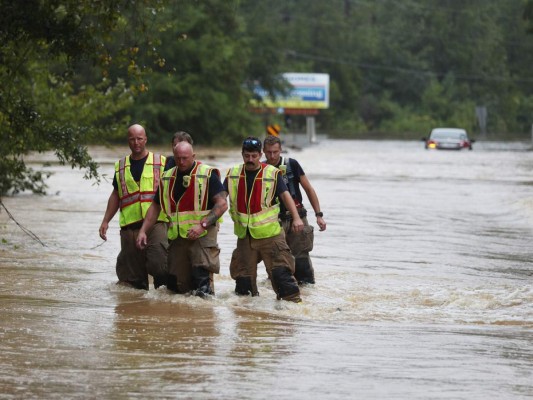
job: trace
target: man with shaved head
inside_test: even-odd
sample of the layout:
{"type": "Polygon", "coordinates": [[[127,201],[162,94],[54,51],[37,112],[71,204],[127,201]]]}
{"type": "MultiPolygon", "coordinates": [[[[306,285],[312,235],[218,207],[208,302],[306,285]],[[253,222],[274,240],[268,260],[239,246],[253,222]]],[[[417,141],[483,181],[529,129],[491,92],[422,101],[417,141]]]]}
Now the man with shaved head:
{"type": "Polygon", "coordinates": [[[192,145],[185,140],[176,144],[173,149],[176,166],[166,171],[163,176],[157,193],[137,238],[137,248],[144,249],[147,244],[147,233],[154,223],[162,210],[169,220],[168,230],[169,248],[167,289],[183,294],[190,293],[203,298],[214,294],[214,285],[213,274],[218,273],[220,269],[219,256],[220,250],[217,243],[218,221],[227,209],[226,192],[221,182],[219,170],[195,160],[195,155],[192,145]]]}
{"type": "Polygon", "coordinates": [[[136,239],[145,217],[159,184],[166,158],[161,155],[150,152],[146,149],[147,137],[145,130],[141,125],[135,124],[128,128],[127,136],[131,154],[116,162],[113,183],[113,190],[108,200],[107,207],[99,232],[101,238],[106,241],[109,223],[116,213],[120,210],[119,216],[121,244],[121,250],[117,258],[116,271],[119,283],[139,289],[149,290],[148,274],[154,277],[154,284],[156,288],[166,283],[167,250],[168,244],[166,237],[166,216],[162,214],[156,216],[156,221],[147,235],[147,246],[141,251],[136,246],[136,239]]]}
{"type": "MultiPolygon", "coordinates": [[[[175,133],[174,134],[172,138],[172,149],[180,142],[184,141],[187,142],[192,145],[194,144],[193,139],[190,134],[184,131],[179,131],[175,133]]],[[[171,169],[171,168],[176,166],[176,162],[175,161],[173,155],[172,156],[168,156],[166,162],[164,170],[167,171],[165,170],[171,169]]]]}

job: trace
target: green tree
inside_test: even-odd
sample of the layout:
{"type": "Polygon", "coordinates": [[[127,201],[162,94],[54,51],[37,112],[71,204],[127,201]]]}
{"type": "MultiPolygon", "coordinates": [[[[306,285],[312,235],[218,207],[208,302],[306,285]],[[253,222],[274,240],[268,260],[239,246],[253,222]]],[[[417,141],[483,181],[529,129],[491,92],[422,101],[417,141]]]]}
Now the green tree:
{"type": "Polygon", "coordinates": [[[166,141],[170,139],[172,131],[183,130],[190,132],[198,143],[206,143],[229,144],[247,135],[253,134],[254,121],[248,109],[250,92],[246,86],[248,65],[250,61],[250,44],[245,32],[244,22],[236,11],[236,2],[210,0],[206,1],[175,1],[167,8],[164,19],[170,28],[161,35],[162,50],[165,54],[165,71],[153,74],[148,81],[148,90],[139,97],[132,111],[135,118],[145,122],[148,127],[166,141]]]}
{"type": "Polygon", "coordinates": [[[130,41],[137,39],[128,35],[127,23],[134,23],[138,31],[148,34],[149,28],[145,23],[160,7],[159,2],[140,1],[44,0],[27,0],[16,2],[1,0],[0,29],[0,120],[0,196],[25,190],[41,193],[45,191],[45,174],[27,167],[24,156],[31,151],[54,151],[61,163],[85,169],[87,178],[98,178],[97,165],[88,153],[86,144],[91,141],[108,139],[124,127],[124,110],[132,101],[132,88],[123,79],[108,79],[110,69],[114,68],[126,71],[122,74],[133,84],[141,79],[144,71],[137,66],[135,53],[127,50],[141,45],[130,41]],[[122,41],[117,41],[116,32],[123,32],[122,41]],[[150,4],[157,3],[157,8],[150,4]]]}
{"type": "Polygon", "coordinates": [[[531,1],[524,14],[524,3],[508,0],[456,0],[438,1],[405,0],[400,2],[392,0],[334,0],[326,2],[299,0],[284,1],[274,0],[269,2],[270,13],[262,13],[263,24],[275,27],[283,38],[280,54],[285,50],[286,57],[277,60],[286,71],[330,73],[331,107],[318,117],[319,125],[330,133],[348,134],[356,138],[358,133],[373,132],[407,135],[406,129],[413,123],[413,136],[427,120],[429,130],[432,123],[459,124],[475,127],[475,105],[486,105],[489,111],[489,129],[495,132],[523,132],[530,129],[524,124],[530,103],[531,85],[528,69],[531,64],[533,40],[525,34],[528,21],[532,20],[531,1]],[[440,100],[431,96],[438,85],[442,88],[440,100]],[[442,101],[447,106],[430,107],[442,101]]]}

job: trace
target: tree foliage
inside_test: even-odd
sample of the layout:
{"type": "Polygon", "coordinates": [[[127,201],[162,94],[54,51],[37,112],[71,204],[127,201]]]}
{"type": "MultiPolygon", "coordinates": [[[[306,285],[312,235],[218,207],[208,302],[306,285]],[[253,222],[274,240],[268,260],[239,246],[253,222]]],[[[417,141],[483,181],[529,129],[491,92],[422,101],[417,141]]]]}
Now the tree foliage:
{"type": "MultiPolygon", "coordinates": [[[[260,119],[251,120],[246,112],[247,101],[252,95],[250,88],[255,82],[274,93],[285,88],[279,77],[282,72],[314,72],[330,74],[330,108],[318,116],[318,128],[331,135],[354,137],[378,135],[415,138],[437,125],[452,125],[464,127],[475,133],[480,132],[475,113],[476,106],[485,106],[489,112],[488,127],[493,136],[530,132],[533,82],[528,71],[533,55],[533,36],[527,34],[533,8],[530,1],[523,3],[510,0],[451,0],[443,1],[343,0],[285,0],[225,2],[216,0],[195,2],[183,0],[166,9],[174,26],[162,37],[165,53],[170,53],[166,67],[175,74],[157,73],[152,78],[149,92],[140,97],[134,107],[134,115],[165,136],[172,130],[189,129],[203,142],[224,143],[250,133],[261,134],[260,119]]],[[[294,118],[297,130],[302,128],[303,119],[294,118]]]]}
{"type": "Polygon", "coordinates": [[[212,1],[176,1],[169,4],[160,23],[169,27],[160,37],[162,51],[165,55],[164,71],[153,74],[148,81],[147,91],[140,95],[132,111],[134,119],[144,121],[151,130],[169,140],[173,131],[184,130],[190,132],[198,143],[208,143],[229,144],[247,134],[247,128],[253,125],[252,117],[248,111],[249,92],[246,90],[247,70],[250,59],[250,47],[244,29],[244,22],[236,11],[235,2],[212,1]]]}
{"type": "MultiPolygon", "coordinates": [[[[45,0],[28,0],[17,2],[2,0],[0,18],[0,128],[0,196],[25,190],[45,193],[44,174],[27,166],[23,157],[30,151],[54,151],[61,163],[85,169],[87,178],[98,178],[97,166],[88,153],[86,143],[96,140],[106,140],[124,126],[125,109],[132,103],[132,88],[127,86],[126,78],[133,83],[142,78],[143,71],[136,67],[135,57],[123,50],[133,47],[128,38],[118,39],[118,32],[123,32],[127,21],[148,21],[139,14],[156,11],[152,5],[147,9],[148,2],[141,1],[45,0]],[[108,79],[109,72],[113,68],[124,71],[122,78],[108,79]]],[[[148,31],[142,24],[139,31],[148,31]]]]}
{"type": "MultiPolygon", "coordinates": [[[[332,81],[331,107],[319,117],[321,128],[329,133],[355,137],[359,134],[384,133],[415,137],[437,124],[458,125],[476,132],[475,105],[485,105],[489,112],[489,130],[495,133],[529,132],[530,117],[526,124],[523,112],[531,101],[533,85],[528,66],[532,61],[533,37],[526,34],[527,22],[522,18],[523,6],[520,2],[493,0],[404,1],[334,0],[327,2],[309,2],[302,0],[287,1],[286,23],[282,26],[286,58],[282,61],[288,71],[297,68],[306,72],[328,72],[332,81]],[[359,127],[358,131],[344,131],[343,126],[359,127]]],[[[273,14],[266,16],[272,26],[278,23],[280,15],[273,14]]]]}
{"type": "MultiPolygon", "coordinates": [[[[533,80],[530,75],[533,58],[533,0],[327,0],[27,0],[20,2],[0,0],[0,80],[0,195],[23,190],[44,191],[43,172],[28,169],[23,158],[30,151],[54,151],[61,162],[85,169],[88,177],[98,177],[97,166],[87,152],[86,144],[113,141],[129,122],[145,123],[152,141],[168,142],[173,131],[188,130],[198,143],[225,145],[236,142],[246,135],[262,135],[262,117],[251,113],[249,107],[253,86],[259,84],[274,94],[288,88],[280,77],[283,72],[313,72],[330,74],[330,109],[321,112],[317,119],[318,129],[333,136],[418,138],[436,125],[456,125],[478,133],[475,106],[487,107],[489,136],[494,138],[516,133],[529,137],[533,107],[533,80]]],[[[302,129],[304,120],[294,117],[292,130],[302,129]]]]}

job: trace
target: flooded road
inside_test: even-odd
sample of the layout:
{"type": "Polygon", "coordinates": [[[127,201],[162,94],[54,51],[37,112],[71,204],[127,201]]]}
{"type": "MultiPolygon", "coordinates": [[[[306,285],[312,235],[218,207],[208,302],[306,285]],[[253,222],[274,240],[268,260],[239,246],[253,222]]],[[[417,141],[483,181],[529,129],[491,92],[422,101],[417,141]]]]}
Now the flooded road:
{"type": "MultiPolygon", "coordinates": [[[[97,186],[82,179],[83,172],[52,164],[49,195],[43,198],[27,194],[2,199],[16,220],[39,237],[45,247],[25,234],[2,209],[0,213],[0,307],[0,398],[82,398],[291,399],[387,398],[400,399],[516,399],[533,398],[533,154],[528,143],[476,143],[472,152],[425,151],[421,142],[331,141],[289,154],[299,160],[318,193],[328,226],[325,232],[316,231],[313,255],[317,284],[302,289],[303,305],[276,301],[261,264],[259,270],[260,298],[235,297],[229,271],[230,256],[236,241],[228,213],[220,230],[221,274],[215,278],[216,297],[210,300],[170,294],[165,288],[143,292],[116,286],[115,262],[119,249],[118,217],[113,220],[105,244],[97,235],[111,188],[110,181],[97,186]]],[[[96,149],[91,153],[101,164],[101,172],[111,175],[114,161],[128,152],[126,148],[96,149]]],[[[229,154],[202,152],[204,160],[224,171],[239,160],[238,149],[229,154]]]]}

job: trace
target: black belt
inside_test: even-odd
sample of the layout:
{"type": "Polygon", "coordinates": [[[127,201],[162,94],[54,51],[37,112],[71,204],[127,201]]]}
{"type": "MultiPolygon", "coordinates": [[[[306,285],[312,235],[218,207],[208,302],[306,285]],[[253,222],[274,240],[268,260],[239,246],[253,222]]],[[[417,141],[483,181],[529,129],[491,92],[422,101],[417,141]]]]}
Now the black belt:
{"type": "MultiPolygon", "coordinates": [[[[292,214],[288,211],[284,212],[286,213],[280,213],[279,216],[280,220],[284,221],[291,220],[292,220],[292,214]]],[[[301,219],[307,216],[307,210],[303,207],[299,208],[297,208],[298,213],[301,219]]]]}
{"type": "Polygon", "coordinates": [[[143,221],[139,221],[139,222],[132,223],[128,225],[121,227],[121,230],[134,230],[139,229],[142,227],[143,221]]]}
{"type": "MultiPolygon", "coordinates": [[[[121,230],[137,230],[141,228],[143,224],[143,221],[140,221],[121,227],[121,230]]],[[[163,222],[161,221],[155,221],[157,222],[153,225],[163,222]]]]}

